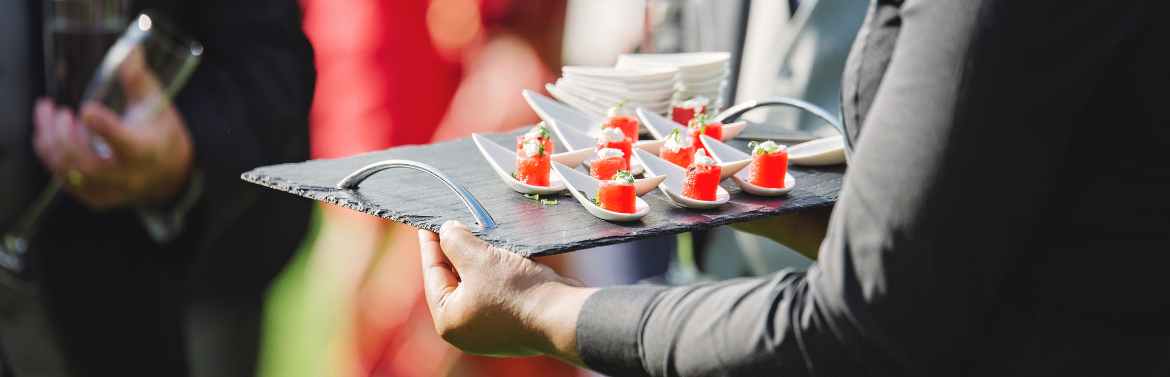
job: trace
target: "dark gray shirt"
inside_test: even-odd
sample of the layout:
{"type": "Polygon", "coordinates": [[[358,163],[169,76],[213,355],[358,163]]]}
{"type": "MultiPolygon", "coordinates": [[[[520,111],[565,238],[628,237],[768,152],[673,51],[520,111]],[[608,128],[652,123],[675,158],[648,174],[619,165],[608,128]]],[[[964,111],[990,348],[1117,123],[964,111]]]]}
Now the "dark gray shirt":
{"type": "Polygon", "coordinates": [[[1170,43],[1165,1],[1086,2],[985,0],[877,1],[852,52],[844,84],[845,119],[860,135],[818,262],[807,271],[676,288],[630,287],[602,289],[587,301],[578,322],[578,349],[587,366],[613,375],[768,375],[787,376],[920,375],[925,376],[1170,375],[1170,145],[1170,118],[1166,115],[1170,67],[1164,50],[1170,43]]]}

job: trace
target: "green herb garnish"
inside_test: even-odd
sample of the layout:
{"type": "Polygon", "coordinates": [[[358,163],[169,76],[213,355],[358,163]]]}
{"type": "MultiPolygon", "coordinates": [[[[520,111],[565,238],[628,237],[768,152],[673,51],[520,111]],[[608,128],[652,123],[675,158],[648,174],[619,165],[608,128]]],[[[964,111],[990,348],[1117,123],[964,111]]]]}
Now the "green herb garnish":
{"type": "Polygon", "coordinates": [[[555,205],[560,203],[557,199],[551,199],[543,198],[538,194],[521,194],[527,199],[539,202],[542,205],[555,205]]]}
{"type": "Polygon", "coordinates": [[[711,117],[705,112],[696,114],[690,121],[688,125],[690,127],[698,129],[700,135],[705,133],[706,126],[711,117]]]}
{"type": "Polygon", "coordinates": [[[748,142],[748,146],[752,151],[753,155],[759,155],[770,154],[779,152],[783,147],[773,141],[769,140],[762,143],[755,141],[748,142]]]}
{"type": "Polygon", "coordinates": [[[551,134],[544,122],[540,122],[535,126],[536,134],[539,138],[550,138],[551,134]]]}
{"type": "Polygon", "coordinates": [[[634,177],[629,171],[625,170],[619,170],[613,175],[612,181],[620,182],[623,183],[630,184],[634,183],[634,177]]]}

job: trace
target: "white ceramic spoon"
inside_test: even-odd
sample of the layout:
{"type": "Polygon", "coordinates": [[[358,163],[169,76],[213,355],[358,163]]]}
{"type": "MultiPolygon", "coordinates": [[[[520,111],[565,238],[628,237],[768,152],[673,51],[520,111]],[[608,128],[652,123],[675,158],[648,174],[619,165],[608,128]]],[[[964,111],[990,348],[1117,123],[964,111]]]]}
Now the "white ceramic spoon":
{"type": "MultiPolygon", "coordinates": [[[[566,127],[561,127],[553,123],[551,128],[562,144],[573,153],[581,153],[582,149],[590,153],[594,153],[597,140],[595,136],[584,133],[574,128],[566,127]]],[[[644,170],[640,162],[632,157],[630,169],[632,174],[637,175],[642,174],[644,170]]],[[[588,154],[584,157],[588,159],[588,154]]]]}
{"type": "Polygon", "coordinates": [[[601,117],[588,114],[533,91],[527,90],[522,90],[522,96],[537,115],[544,121],[551,126],[556,127],[573,128],[584,132],[595,127],[605,120],[601,117]]]}
{"type": "MultiPolygon", "coordinates": [[[[665,180],[665,176],[657,176],[653,177],[648,177],[636,179],[634,183],[637,195],[641,196],[648,192],[653,190],[665,180]]],[[[585,167],[583,168],[589,171],[592,160],[596,160],[596,153],[593,156],[583,161],[581,165],[585,167]]]]}
{"type": "MultiPolygon", "coordinates": [[[[734,160],[718,161],[721,168],[721,179],[725,179],[747,167],[751,161],[750,159],[745,159],[743,160],[734,160]]],[[[664,144],[666,140],[641,141],[634,146],[656,156],[660,155],[661,148],[664,144]]]]}
{"type": "Polygon", "coordinates": [[[663,183],[658,186],[671,202],[681,207],[696,209],[706,209],[718,207],[728,202],[731,196],[722,186],[717,186],[716,197],[715,201],[708,201],[695,199],[682,195],[684,182],[687,171],[642,149],[636,149],[635,154],[643,163],[646,167],[646,174],[652,176],[665,176],[663,183]]]}
{"type": "MultiPolygon", "coordinates": [[[[676,128],[681,128],[684,133],[687,127],[656,113],[639,108],[635,112],[638,118],[655,139],[664,139],[671,134],[672,130],[676,128]]],[[[723,125],[723,131],[722,140],[728,140],[732,139],[741,133],[747,127],[747,122],[741,121],[723,125]]]]}
{"type": "MultiPolygon", "coordinates": [[[[796,179],[790,174],[786,173],[784,180],[784,187],[780,188],[771,188],[756,185],[750,182],[749,171],[745,169],[736,173],[732,178],[745,192],[755,195],[764,196],[777,196],[787,194],[796,184],[796,179]]],[[[728,160],[737,161],[741,161],[746,158],[750,163],[751,159],[751,155],[703,134],[700,139],[711,155],[713,159],[721,163],[728,160]]]]}
{"type": "Polygon", "coordinates": [[[591,214],[600,219],[617,222],[630,222],[639,220],[649,213],[650,207],[640,196],[635,198],[636,204],[634,213],[624,213],[607,210],[595,204],[592,199],[596,196],[600,186],[600,181],[560,163],[553,162],[552,167],[554,171],[565,183],[573,197],[591,214]]]}
{"type": "Polygon", "coordinates": [[[789,161],[793,164],[805,166],[824,166],[841,164],[846,162],[843,136],[837,135],[828,137],[817,139],[794,145],[788,148],[789,157],[789,161]]]}
{"type": "Polygon", "coordinates": [[[660,154],[661,147],[664,145],[665,141],[664,139],[660,139],[656,140],[642,140],[636,143],[635,143],[634,147],[644,150],[651,153],[651,154],[658,155],[660,154]]]}
{"type": "Polygon", "coordinates": [[[472,138],[481,153],[502,181],[515,191],[524,194],[537,194],[542,195],[558,193],[565,190],[566,186],[557,175],[551,174],[549,180],[549,186],[538,186],[526,184],[514,178],[512,174],[515,172],[516,158],[515,152],[479,134],[473,134],[472,138]]]}

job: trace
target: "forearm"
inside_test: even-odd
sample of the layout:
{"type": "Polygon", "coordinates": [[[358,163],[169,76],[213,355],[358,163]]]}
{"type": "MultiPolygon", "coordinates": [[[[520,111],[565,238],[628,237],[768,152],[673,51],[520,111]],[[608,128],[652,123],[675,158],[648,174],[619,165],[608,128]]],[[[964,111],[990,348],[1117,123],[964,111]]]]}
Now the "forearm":
{"type": "MultiPolygon", "coordinates": [[[[683,376],[696,375],[777,375],[800,376],[809,374],[808,344],[818,344],[817,351],[829,355],[843,355],[848,353],[834,347],[843,347],[827,326],[831,320],[819,317],[827,312],[819,307],[801,273],[781,273],[768,278],[741,279],[716,283],[672,288],[645,286],[607,288],[595,293],[586,303],[577,324],[579,357],[591,368],[613,375],[683,376]]],[[[834,361],[839,371],[851,371],[857,364],[842,358],[834,361]]]]}

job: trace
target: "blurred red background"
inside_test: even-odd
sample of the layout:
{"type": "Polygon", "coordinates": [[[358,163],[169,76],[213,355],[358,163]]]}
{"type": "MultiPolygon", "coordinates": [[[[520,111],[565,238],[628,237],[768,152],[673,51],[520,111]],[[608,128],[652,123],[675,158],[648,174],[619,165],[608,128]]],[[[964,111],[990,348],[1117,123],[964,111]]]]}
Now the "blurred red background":
{"type": "MultiPolygon", "coordinates": [[[[481,132],[508,130],[538,121],[518,94],[523,89],[539,90],[559,73],[566,1],[520,0],[303,0],[304,28],[314,46],[318,77],[311,119],[312,158],[334,158],[401,145],[435,142],[481,132]]],[[[333,207],[321,207],[320,225],[309,262],[310,287],[334,295],[336,323],[329,334],[326,370],[336,376],[533,375],[571,375],[579,372],[548,358],[498,359],[463,355],[436,336],[421,291],[414,229],[333,207]]],[[[559,260],[544,261],[564,270],[559,260]]]]}

